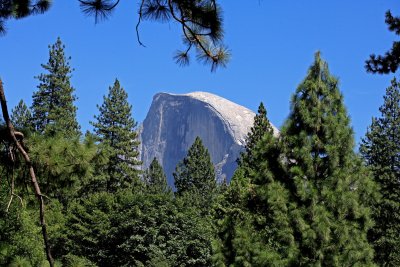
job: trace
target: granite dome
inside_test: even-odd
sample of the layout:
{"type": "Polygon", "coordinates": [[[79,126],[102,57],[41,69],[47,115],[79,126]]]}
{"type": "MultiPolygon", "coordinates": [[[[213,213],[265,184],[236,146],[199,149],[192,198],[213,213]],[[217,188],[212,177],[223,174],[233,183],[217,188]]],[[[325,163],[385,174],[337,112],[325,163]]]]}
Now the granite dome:
{"type": "MultiPolygon", "coordinates": [[[[194,92],[186,94],[159,93],[155,95],[149,111],[141,127],[141,158],[146,169],[154,157],[158,159],[167,174],[169,184],[173,186],[173,172],[177,163],[184,157],[197,136],[201,138],[208,150],[215,166],[218,180],[230,179],[236,167],[236,160],[244,147],[246,137],[253,124],[255,113],[247,108],[216,95],[205,92],[194,92]]],[[[277,135],[278,131],[274,126],[274,130],[277,135]]]]}

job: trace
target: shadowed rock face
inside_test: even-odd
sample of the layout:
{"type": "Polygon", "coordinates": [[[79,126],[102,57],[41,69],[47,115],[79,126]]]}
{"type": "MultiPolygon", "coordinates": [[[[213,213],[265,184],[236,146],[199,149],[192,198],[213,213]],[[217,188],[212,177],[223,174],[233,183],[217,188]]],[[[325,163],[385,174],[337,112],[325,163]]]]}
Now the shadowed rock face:
{"type": "Polygon", "coordinates": [[[144,167],[148,167],[155,156],[162,165],[167,176],[169,185],[173,186],[173,173],[178,162],[182,160],[197,136],[201,138],[211,157],[216,168],[217,180],[221,181],[225,179],[230,180],[237,165],[236,160],[243,149],[246,136],[252,125],[255,114],[250,110],[213,94],[202,92],[196,92],[183,95],[177,95],[165,93],[156,94],[146,118],[143,123],[141,131],[141,156],[144,167]]]}

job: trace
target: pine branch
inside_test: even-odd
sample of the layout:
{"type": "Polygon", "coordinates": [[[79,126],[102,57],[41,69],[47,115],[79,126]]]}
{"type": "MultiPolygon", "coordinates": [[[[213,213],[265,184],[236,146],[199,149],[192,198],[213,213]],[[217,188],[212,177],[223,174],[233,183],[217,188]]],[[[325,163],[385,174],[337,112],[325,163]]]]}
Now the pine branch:
{"type": "MultiPolygon", "coordinates": [[[[391,50],[387,52],[383,55],[379,55],[371,54],[369,59],[365,63],[365,67],[367,72],[375,74],[375,73],[382,74],[395,73],[400,65],[400,42],[394,40],[391,50]]],[[[389,10],[388,12],[387,10],[385,22],[388,26],[389,30],[393,32],[397,35],[400,35],[400,17],[394,17],[389,10]]]]}

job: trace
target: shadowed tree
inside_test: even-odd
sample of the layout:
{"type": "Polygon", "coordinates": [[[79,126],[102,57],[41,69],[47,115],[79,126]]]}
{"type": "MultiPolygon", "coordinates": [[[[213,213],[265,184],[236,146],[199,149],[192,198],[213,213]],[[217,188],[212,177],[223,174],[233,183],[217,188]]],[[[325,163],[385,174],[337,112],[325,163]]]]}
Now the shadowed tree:
{"type": "Polygon", "coordinates": [[[174,173],[173,174],[178,195],[183,195],[187,193],[192,194],[190,193],[196,194],[200,197],[200,201],[205,205],[210,205],[210,203],[213,199],[216,192],[217,186],[215,176],[215,170],[208,151],[204,146],[200,138],[196,137],[195,141],[189,149],[186,157],[178,164],[174,173]]]}
{"type": "Polygon", "coordinates": [[[381,266],[400,266],[400,160],[400,83],[394,78],[391,83],[391,86],[386,89],[386,94],[384,97],[384,104],[379,108],[381,115],[379,118],[373,118],[372,123],[361,145],[360,150],[366,161],[367,165],[371,167],[374,179],[380,187],[381,201],[374,206],[373,213],[375,224],[369,234],[369,238],[375,249],[375,260],[381,266]]]}
{"type": "Polygon", "coordinates": [[[12,109],[11,113],[11,120],[15,128],[29,131],[32,130],[32,115],[29,109],[23,100],[20,100],[20,101],[16,107],[12,109]]]}
{"type": "MultiPolygon", "coordinates": [[[[372,54],[366,62],[365,69],[366,67],[367,72],[374,73],[385,74],[392,73],[396,72],[400,64],[400,41],[394,41],[390,50],[383,55],[378,55],[372,54]]],[[[388,26],[389,30],[393,32],[397,35],[400,35],[400,17],[394,17],[390,11],[386,11],[386,17],[385,21],[388,26]]]]}
{"type": "Polygon", "coordinates": [[[154,193],[166,193],[171,191],[167,183],[166,175],[165,174],[162,167],[156,158],[154,158],[148,168],[144,173],[144,181],[146,184],[148,191],[154,193]]]}

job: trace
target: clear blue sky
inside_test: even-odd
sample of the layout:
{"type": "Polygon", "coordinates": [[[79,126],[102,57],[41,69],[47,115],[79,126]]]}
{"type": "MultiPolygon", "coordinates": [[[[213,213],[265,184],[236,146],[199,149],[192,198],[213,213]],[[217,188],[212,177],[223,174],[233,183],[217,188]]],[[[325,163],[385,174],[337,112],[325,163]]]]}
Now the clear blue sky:
{"type": "Polygon", "coordinates": [[[102,97],[117,77],[128,93],[135,119],[140,122],[144,120],[154,94],[160,91],[178,93],[197,91],[212,92],[256,111],[261,100],[265,103],[270,120],[280,128],[289,112],[290,97],[304,77],[316,51],[320,50],[324,59],[328,62],[332,73],[340,79],[340,84],[356,135],[356,143],[364,135],[372,117],[377,115],[386,89],[394,75],[382,76],[367,74],[364,69],[364,62],[372,52],[382,53],[389,49],[396,36],[388,31],[384,21],[384,14],[389,8],[396,14],[400,14],[400,4],[394,0],[338,0],[332,1],[310,0],[304,1],[282,0],[278,1],[264,0],[219,0],[224,10],[225,28],[225,41],[232,51],[232,58],[227,68],[211,74],[209,67],[194,62],[188,67],[182,68],[176,65],[172,59],[174,52],[182,47],[179,28],[176,24],[143,23],[140,31],[142,40],[147,47],[140,47],[136,40],[135,27],[137,20],[138,0],[122,1],[110,20],[95,25],[93,18],[85,17],[81,12],[77,1],[54,0],[52,8],[45,14],[7,23],[8,34],[0,39],[0,75],[3,80],[10,107],[15,106],[21,98],[30,105],[32,95],[38,83],[33,77],[43,72],[39,65],[48,61],[48,45],[54,43],[59,35],[66,46],[66,54],[72,57],[71,66],[75,69],[71,83],[76,89],[79,122],[84,130],[90,129],[89,122],[98,111],[95,104],[102,104],[102,97]]]}

